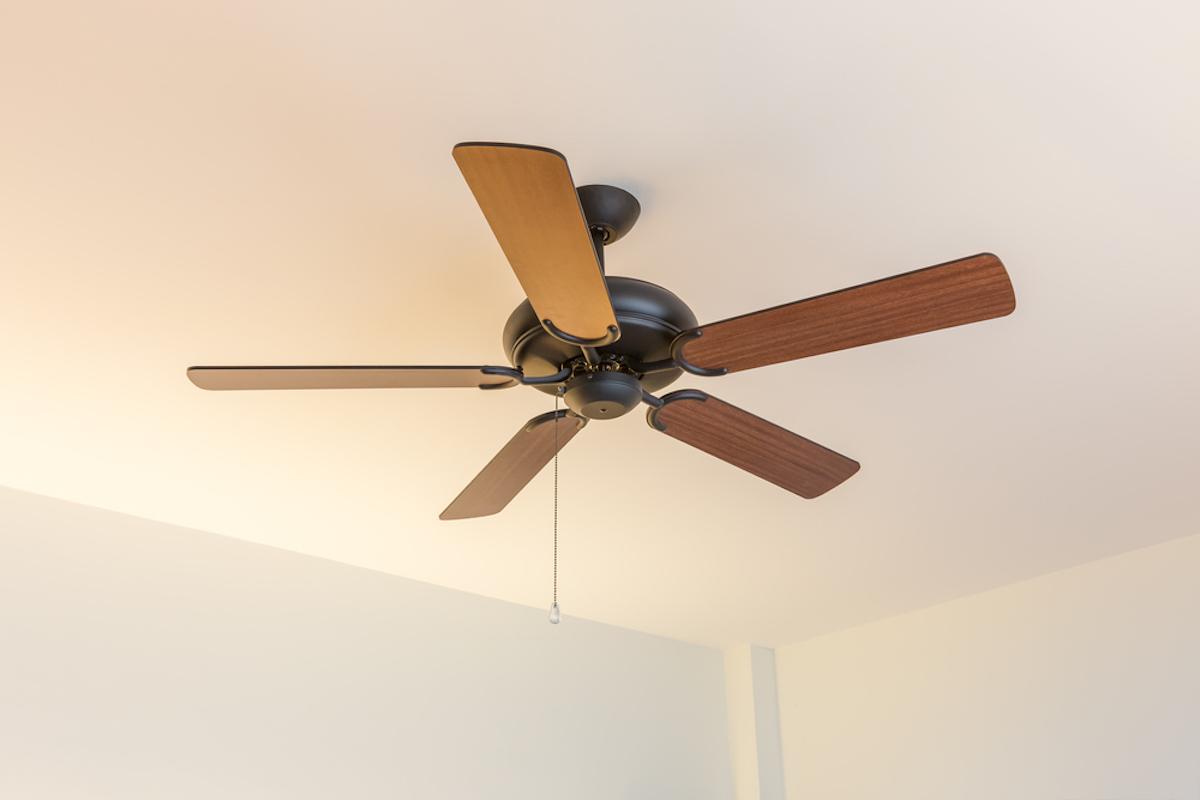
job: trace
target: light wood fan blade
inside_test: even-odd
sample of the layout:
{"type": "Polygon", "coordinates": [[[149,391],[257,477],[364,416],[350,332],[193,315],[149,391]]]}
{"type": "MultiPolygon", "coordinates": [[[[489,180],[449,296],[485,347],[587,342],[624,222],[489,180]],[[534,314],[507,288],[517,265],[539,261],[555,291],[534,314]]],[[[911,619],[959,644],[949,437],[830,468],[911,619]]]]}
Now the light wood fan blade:
{"type": "Polygon", "coordinates": [[[282,366],[212,367],[189,367],[187,375],[196,386],[209,390],[294,390],[311,389],[497,387],[514,382],[510,376],[484,373],[478,366],[282,366]]]}
{"type": "Polygon", "coordinates": [[[734,372],[1004,316],[1015,310],[1015,297],[1009,276],[999,258],[986,253],[702,326],[699,337],[686,342],[680,350],[683,359],[694,367],[734,372]]]}
{"type": "Polygon", "coordinates": [[[681,390],[663,396],[663,407],[649,410],[648,420],[652,426],[668,435],[805,498],[814,498],[839,485],[858,471],[861,466],[853,460],[698,390],[681,390]]]}
{"type": "Polygon", "coordinates": [[[443,520],[463,519],[490,515],[500,512],[586,424],[587,420],[566,410],[541,414],[529,421],[498,453],[438,517],[443,520]]]}
{"type": "Polygon", "coordinates": [[[549,320],[555,329],[573,338],[597,344],[615,340],[619,330],[592,239],[565,158],[554,150],[533,146],[487,143],[464,143],[456,146],[452,153],[540,321],[549,320]]]}

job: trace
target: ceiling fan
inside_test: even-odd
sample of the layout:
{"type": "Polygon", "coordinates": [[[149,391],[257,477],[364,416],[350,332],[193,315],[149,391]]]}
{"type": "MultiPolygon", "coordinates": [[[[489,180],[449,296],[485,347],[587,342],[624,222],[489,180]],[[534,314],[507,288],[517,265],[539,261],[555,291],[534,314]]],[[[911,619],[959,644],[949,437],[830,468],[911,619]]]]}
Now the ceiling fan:
{"type": "Polygon", "coordinates": [[[645,402],[651,427],[803,497],[815,498],[843,482],[860,469],[855,461],[698,390],[684,389],[660,397],[653,395],[683,375],[715,376],[1008,315],[1015,309],[1015,296],[1004,266],[996,256],[985,253],[701,326],[685,303],[668,290],[642,280],[604,275],[604,249],[627,234],[641,213],[637,200],[625,190],[606,185],[574,186],[565,157],[556,151],[536,146],[470,142],[457,145],[452,153],[528,298],[512,312],[504,328],[503,341],[511,366],[192,366],[186,373],[197,387],[212,390],[465,387],[493,390],[523,385],[564,397],[568,409],[533,417],[439,516],[444,520],[484,516],[500,512],[589,420],[617,418],[645,402]]]}

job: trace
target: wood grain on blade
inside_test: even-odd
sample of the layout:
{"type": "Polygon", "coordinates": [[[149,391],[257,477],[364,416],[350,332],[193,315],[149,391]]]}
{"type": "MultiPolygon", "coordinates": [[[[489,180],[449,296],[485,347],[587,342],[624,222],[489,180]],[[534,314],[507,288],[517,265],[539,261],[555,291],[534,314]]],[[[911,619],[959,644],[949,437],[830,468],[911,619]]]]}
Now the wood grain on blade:
{"type": "Polygon", "coordinates": [[[1009,277],[1001,261],[995,255],[983,254],[702,326],[702,336],[684,345],[681,355],[696,367],[711,369],[724,367],[733,372],[1004,316],[1015,310],[1015,298],[1009,277]]]}
{"type": "Polygon", "coordinates": [[[349,366],[251,367],[190,367],[186,374],[197,387],[209,390],[289,390],[312,389],[401,388],[443,388],[491,386],[508,383],[511,379],[504,375],[484,374],[478,366],[461,367],[425,366],[349,366]]]}
{"type": "Polygon", "coordinates": [[[526,486],[555,455],[556,431],[555,419],[557,415],[557,449],[561,450],[587,422],[585,418],[575,416],[564,410],[536,416],[515,435],[438,517],[443,520],[479,517],[499,513],[526,486]]]}
{"type": "Polygon", "coordinates": [[[541,320],[549,319],[566,334],[585,339],[598,339],[608,335],[608,328],[617,324],[605,283],[566,160],[561,154],[544,148],[484,143],[464,143],[455,147],[453,155],[530,302],[541,320]]]}
{"type": "Polygon", "coordinates": [[[662,426],[666,434],[798,495],[810,499],[825,493],[855,474],[861,468],[857,462],[723,401],[696,390],[684,390],[664,396],[664,407],[652,412],[653,421],[662,426]]]}

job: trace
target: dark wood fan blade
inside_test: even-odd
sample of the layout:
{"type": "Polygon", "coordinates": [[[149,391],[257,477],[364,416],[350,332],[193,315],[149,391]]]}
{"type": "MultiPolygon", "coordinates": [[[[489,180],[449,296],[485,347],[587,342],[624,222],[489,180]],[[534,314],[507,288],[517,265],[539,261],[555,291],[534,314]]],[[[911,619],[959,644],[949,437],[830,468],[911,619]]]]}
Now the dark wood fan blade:
{"type": "Polygon", "coordinates": [[[843,482],[859,470],[860,465],[853,460],[698,390],[682,390],[663,396],[664,406],[650,411],[648,418],[652,426],[679,440],[805,498],[815,498],[843,482]]]}
{"type": "Polygon", "coordinates": [[[982,254],[703,326],[699,337],[686,343],[681,350],[682,357],[694,367],[734,372],[1004,316],[1015,310],[1015,297],[1009,277],[1001,261],[992,254],[982,254]]]}
{"type": "Polygon", "coordinates": [[[529,421],[500,451],[440,515],[441,520],[465,519],[490,515],[500,512],[586,424],[587,420],[563,410],[540,415],[529,421]]]}
{"type": "Polygon", "coordinates": [[[579,339],[602,340],[619,330],[588,227],[565,158],[558,152],[540,147],[486,143],[465,143],[455,146],[453,154],[493,232],[540,320],[550,320],[557,329],[579,339]]]}
{"type": "Polygon", "coordinates": [[[197,387],[209,390],[264,390],[319,389],[459,387],[499,386],[510,382],[511,378],[505,375],[486,374],[477,366],[260,366],[213,367],[190,367],[186,374],[197,387]]]}

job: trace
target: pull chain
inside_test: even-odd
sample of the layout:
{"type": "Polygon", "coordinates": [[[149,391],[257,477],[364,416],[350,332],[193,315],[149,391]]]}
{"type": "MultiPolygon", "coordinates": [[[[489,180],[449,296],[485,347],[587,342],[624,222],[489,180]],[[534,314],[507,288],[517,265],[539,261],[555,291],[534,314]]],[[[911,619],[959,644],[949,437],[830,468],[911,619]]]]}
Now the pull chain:
{"type": "Polygon", "coordinates": [[[559,441],[558,437],[559,407],[559,397],[556,393],[555,398],[554,440],[554,477],[553,500],[553,598],[549,616],[549,621],[553,624],[558,624],[562,618],[557,601],[557,547],[558,525],[558,459],[559,441]]]}

